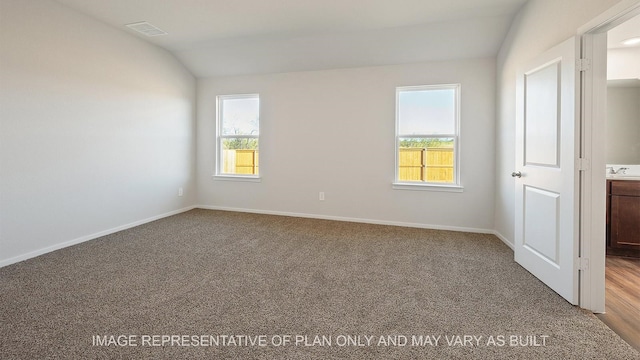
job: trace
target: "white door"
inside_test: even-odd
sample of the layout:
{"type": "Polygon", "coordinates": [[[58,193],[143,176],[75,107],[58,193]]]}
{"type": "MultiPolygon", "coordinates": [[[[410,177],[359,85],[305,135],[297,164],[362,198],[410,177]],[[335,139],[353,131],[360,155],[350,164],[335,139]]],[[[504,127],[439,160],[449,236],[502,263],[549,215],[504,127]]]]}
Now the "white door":
{"type": "Polygon", "coordinates": [[[577,144],[576,138],[577,106],[576,41],[573,37],[538,56],[517,74],[516,169],[512,175],[516,182],[515,235],[515,261],[525,268],[572,304],[578,304],[578,270],[577,266],[578,242],[578,208],[577,204],[578,180],[576,168],[577,144]]]}

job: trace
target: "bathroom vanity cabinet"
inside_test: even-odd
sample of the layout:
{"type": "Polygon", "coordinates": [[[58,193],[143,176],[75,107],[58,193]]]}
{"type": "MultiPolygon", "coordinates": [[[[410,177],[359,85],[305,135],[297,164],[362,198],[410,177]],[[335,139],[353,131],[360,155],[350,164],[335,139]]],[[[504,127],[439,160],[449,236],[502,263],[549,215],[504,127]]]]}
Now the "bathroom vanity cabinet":
{"type": "Polygon", "coordinates": [[[607,180],[607,254],[625,256],[640,257],[640,181],[634,180],[607,180]]]}

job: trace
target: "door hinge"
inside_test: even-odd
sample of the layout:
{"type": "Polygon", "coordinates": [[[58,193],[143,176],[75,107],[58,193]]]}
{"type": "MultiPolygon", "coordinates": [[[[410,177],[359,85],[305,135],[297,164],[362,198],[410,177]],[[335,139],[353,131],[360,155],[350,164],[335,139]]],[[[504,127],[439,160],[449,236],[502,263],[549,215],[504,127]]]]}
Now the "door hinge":
{"type": "Polygon", "coordinates": [[[581,271],[585,271],[589,269],[589,259],[587,258],[579,257],[578,260],[578,270],[581,271]]]}
{"type": "Polygon", "coordinates": [[[581,72],[590,70],[591,62],[591,60],[587,58],[582,58],[584,59],[578,59],[576,62],[576,64],[577,70],[581,72]]]}
{"type": "Polygon", "coordinates": [[[578,171],[585,171],[590,170],[590,163],[589,159],[583,158],[579,158],[578,157],[576,166],[578,171]]]}

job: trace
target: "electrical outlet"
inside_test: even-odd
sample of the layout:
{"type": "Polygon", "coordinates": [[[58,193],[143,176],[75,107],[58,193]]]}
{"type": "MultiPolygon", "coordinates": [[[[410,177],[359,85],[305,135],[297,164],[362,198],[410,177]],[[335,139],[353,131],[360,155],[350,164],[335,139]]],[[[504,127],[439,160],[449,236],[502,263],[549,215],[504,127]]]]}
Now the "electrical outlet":
{"type": "Polygon", "coordinates": [[[178,189],[178,196],[183,196],[183,189],[184,188],[180,187],[178,189]]]}
{"type": "Polygon", "coordinates": [[[325,199],[325,193],[323,192],[319,192],[319,199],[320,201],[324,201],[325,199]]]}

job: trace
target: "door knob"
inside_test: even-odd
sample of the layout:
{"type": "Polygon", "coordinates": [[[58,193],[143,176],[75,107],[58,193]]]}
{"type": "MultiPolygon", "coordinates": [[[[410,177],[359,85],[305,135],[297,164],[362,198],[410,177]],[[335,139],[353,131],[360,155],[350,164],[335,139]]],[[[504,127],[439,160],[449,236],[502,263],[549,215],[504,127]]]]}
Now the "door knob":
{"type": "Polygon", "coordinates": [[[522,177],[522,173],[519,171],[517,172],[513,172],[512,171],[511,176],[515,178],[516,177],[520,178],[522,177]]]}

